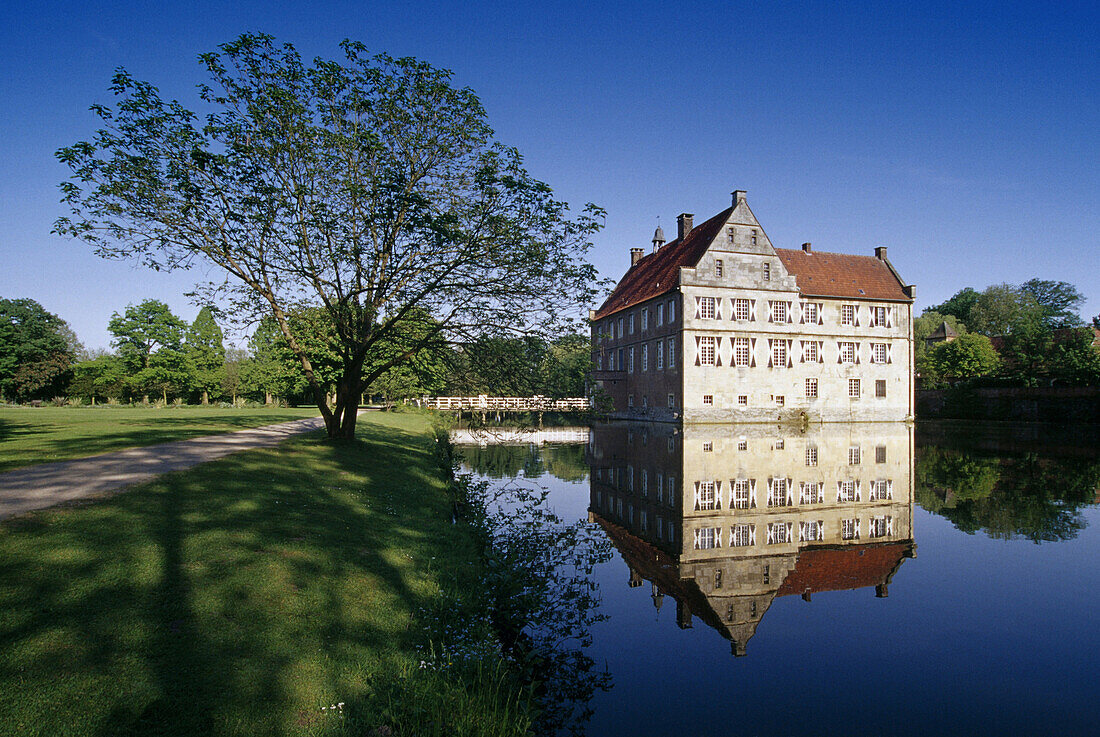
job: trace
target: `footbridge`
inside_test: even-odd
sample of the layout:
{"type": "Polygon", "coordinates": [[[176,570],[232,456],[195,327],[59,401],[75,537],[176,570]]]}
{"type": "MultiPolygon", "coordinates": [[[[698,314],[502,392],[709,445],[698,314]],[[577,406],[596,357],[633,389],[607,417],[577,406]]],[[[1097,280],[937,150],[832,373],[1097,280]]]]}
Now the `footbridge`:
{"type": "Polygon", "coordinates": [[[499,397],[484,395],[460,397],[426,397],[416,400],[416,405],[442,411],[505,412],[586,412],[592,408],[592,399],[585,397],[577,397],[556,399],[537,395],[530,397],[499,397]]]}

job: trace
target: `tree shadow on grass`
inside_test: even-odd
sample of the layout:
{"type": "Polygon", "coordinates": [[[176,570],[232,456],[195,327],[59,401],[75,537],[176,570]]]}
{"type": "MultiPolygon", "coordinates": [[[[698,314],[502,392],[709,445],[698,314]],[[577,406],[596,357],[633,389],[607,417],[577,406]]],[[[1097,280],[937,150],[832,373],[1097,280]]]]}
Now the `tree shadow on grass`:
{"type": "Polygon", "coordinates": [[[39,513],[0,524],[0,723],[25,726],[29,734],[146,735],[317,733],[331,717],[319,707],[365,690],[372,674],[403,659],[410,618],[436,591],[423,559],[463,544],[450,523],[443,494],[423,494],[435,484],[429,438],[372,426],[363,433],[369,444],[324,445],[316,434],[275,448],[236,455],[83,507],[39,513]]]}

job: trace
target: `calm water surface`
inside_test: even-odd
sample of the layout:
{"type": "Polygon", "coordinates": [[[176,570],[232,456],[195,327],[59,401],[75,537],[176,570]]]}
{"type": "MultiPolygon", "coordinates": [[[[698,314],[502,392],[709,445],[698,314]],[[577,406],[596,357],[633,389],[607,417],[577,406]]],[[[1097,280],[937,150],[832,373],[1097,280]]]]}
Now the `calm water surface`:
{"type": "Polygon", "coordinates": [[[780,427],[669,426],[626,423],[549,432],[537,438],[498,433],[461,447],[468,470],[502,487],[537,484],[549,490],[549,503],[564,521],[586,520],[610,540],[616,552],[591,572],[601,600],[586,655],[610,673],[611,687],[592,696],[583,729],[590,735],[1099,734],[1098,677],[1100,673],[1100,510],[1100,453],[1095,430],[922,425],[915,430],[894,424],[834,426],[804,433],[780,427]]]}

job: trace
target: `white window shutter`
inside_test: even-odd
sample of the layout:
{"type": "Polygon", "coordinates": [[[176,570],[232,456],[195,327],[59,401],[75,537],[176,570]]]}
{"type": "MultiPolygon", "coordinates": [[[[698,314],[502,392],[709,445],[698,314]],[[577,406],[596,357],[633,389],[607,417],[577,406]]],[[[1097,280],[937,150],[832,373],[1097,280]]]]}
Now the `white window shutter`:
{"type": "Polygon", "coordinates": [[[788,543],[793,542],[793,524],[794,523],[790,522],[785,523],[786,531],[786,539],[788,543]]]}
{"type": "Polygon", "coordinates": [[[787,323],[794,323],[794,305],[792,301],[787,301],[787,323]]]}
{"type": "Polygon", "coordinates": [[[799,323],[804,325],[805,321],[805,306],[803,303],[799,303],[799,323]]]}
{"type": "Polygon", "coordinates": [[[793,361],[792,357],[793,347],[793,339],[787,339],[786,344],[787,342],[787,367],[789,368],[793,367],[793,361]]]}
{"type": "Polygon", "coordinates": [[[773,524],[769,524],[767,530],[767,544],[774,544],[775,534],[775,527],[773,524]]]}
{"type": "Polygon", "coordinates": [[[857,342],[855,344],[855,364],[859,365],[861,362],[860,358],[861,350],[861,343],[857,342]]]}
{"type": "Polygon", "coordinates": [[[722,311],[723,297],[715,297],[715,320],[722,320],[722,311]]]}
{"type": "Polygon", "coordinates": [[[756,367],[755,350],[756,338],[750,338],[750,367],[756,367]]]}
{"type": "Polygon", "coordinates": [[[837,485],[837,491],[836,500],[838,503],[841,502],[842,496],[842,482],[838,480],[836,483],[837,485]]]}
{"type": "Polygon", "coordinates": [[[701,297],[697,296],[695,298],[695,308],[696,306],[694,318],[698,320],[701,316],[701,297]]]}
{"type": "Polygon", "coordinates": [[[894,535],[894,529],[893,520],[892,516],[886,516],[886,535],[894,535]]]}
{"type": "Polygon", "coordinates": [[[886,364],[892,364],[892,345],[887,343],[886,350],[886,364]]]}
{"type": "Polygon", "coordinates": [[[817,315],[818,317],[817,322],[818,326],[823,324],[823,311],[824,303],[818,303],[817,315]]]}
{"type": "Polygon", "coordinates": [[[824,363],[824,350],[823,352],[824,341],[818,341],[818,359],[819,363],[824,363]]]}
{"type": "Polygon", "coordinates": [[[788,478],[785,480],[786,486],[786,504],[789,506],[793,505],[793,483],[792,479],[788,478]]]}
{"type": "Polygon", "coordinates": [[[722,527],[716,527],[715,530],[715,548],[722,548],[722,527]]]}
{"type": "Polygon", "coordinates": [[[895,308],[891,306],[886,308],[886,323],[885,327],[890,328],[893,326],[893,319],[892,321],[893,313],[895,308]]]}
{"type": "Polygon", "coordinates": [[[699,512],[700,508],[700,482],[695,480],[694,485],[694,510],[699,512]]]}
{"type": "Polygon", "coordinates": [[[756,321],[756,304],[757,300],[753,299],[750,302],[750,310],[749,317],[750,321],[756,321]]]}
{"type": "Polygon", "coordinates": [[[756,481],[755,478],[750,481],[750,508],[756,508],[757,506],[756,481]]]}
{"type": "Polygon", "coordinates": [[[749,526],[749,544],[755,547],[756,543],[756,529],[755,524],[749,526]]]}
{"type": "Polygon", "coordinates": [[[860,325],[860,309],[859,305],[854,305],[854,325],[859,328],[860,325]]]}
{"type": "Polygon", "coordinates": [[[855,480],[855,501],[861,501],[861,483],[859,480],[855,480]]]}
{"type": "Polygon", "coordinates": [[[892,480],[886,480],[886,498],[891,501],[893,497],[892,490],[893,484],[892,480]]]}
{"type": "Polygon", "coordinates": [[[769,299],[768,306],[768,322],[774,322],[774,302],[769,299]]]}
{"type": "Polygon", "coordinates": [[[700,542],[701,534],[699,528],[693,531],[694,542],[693,540],[694,548],[699,549],[700,547],[700,542]]]}

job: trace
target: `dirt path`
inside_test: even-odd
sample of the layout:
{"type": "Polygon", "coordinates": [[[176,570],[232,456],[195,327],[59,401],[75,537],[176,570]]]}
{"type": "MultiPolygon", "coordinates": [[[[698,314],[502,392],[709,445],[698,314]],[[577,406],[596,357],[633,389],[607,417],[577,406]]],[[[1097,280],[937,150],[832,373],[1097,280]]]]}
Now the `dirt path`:
{"type": "Polygon", "coordinates": [[[0,519],[74,500],[104,494],[170,472],[181,470],[243,450],[274,446],[294,435],[324,427],[323,418],[316,417],[228,433],[165,443],[72,460],[37,465],[0,474],[0,519]]]}

